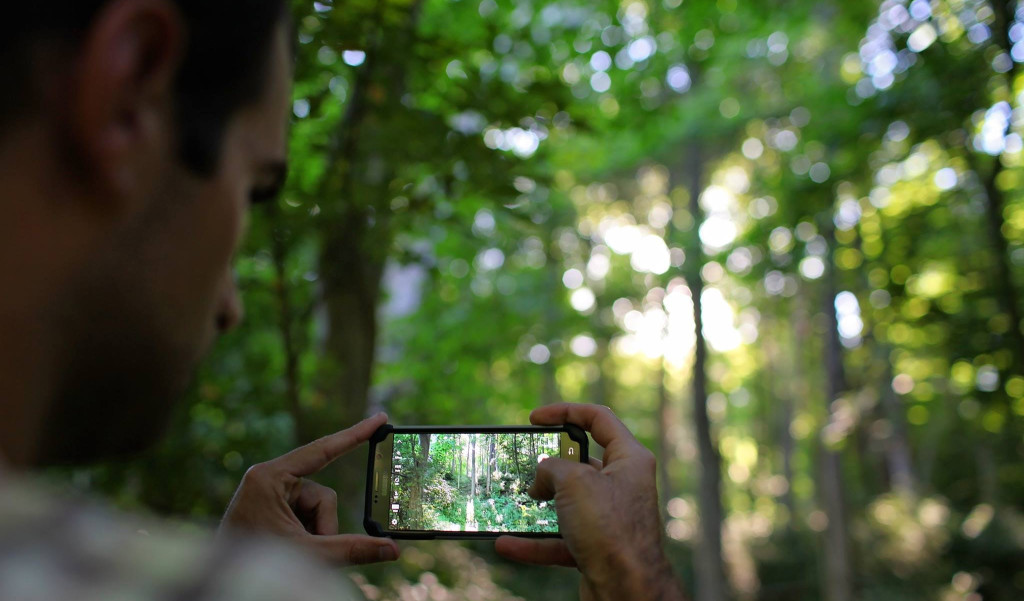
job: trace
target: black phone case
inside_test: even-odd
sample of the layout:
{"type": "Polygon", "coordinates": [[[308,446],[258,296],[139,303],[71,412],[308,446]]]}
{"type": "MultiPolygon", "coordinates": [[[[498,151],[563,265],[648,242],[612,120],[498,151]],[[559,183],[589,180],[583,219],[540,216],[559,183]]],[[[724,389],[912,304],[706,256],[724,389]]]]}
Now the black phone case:
{"type": "Polygon", "coordinates": [[[464,540],[471,539],[481,539],[492,540],[500,536],[509,535],[526,538],[561,538],[561,534],[532,532],[518,533],[492,532],[438,532],[416,531],[388,532],[371,517],[372,505],[371,499],[373,466],[376,446],[389,434],[393,432],[406,433],[426,432],[437,433],[500,433],[512,431],[549,431],[567,432],[572,440],[580,443],[580,463],[589,462],[589,440],[585,430],[573,424],[565,424],[561,426],[405,426],[396,427],[390,424],[384,424],[377,429],[369,440],[369,448],[364,508],[364,529],[371,536],[410,540],[454,539],[464,540]]]}

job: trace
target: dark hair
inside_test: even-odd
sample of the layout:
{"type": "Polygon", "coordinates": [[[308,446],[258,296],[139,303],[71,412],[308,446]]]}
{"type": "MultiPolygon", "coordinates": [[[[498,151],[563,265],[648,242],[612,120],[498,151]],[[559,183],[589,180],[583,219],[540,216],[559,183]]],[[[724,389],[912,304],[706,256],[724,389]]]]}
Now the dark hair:
{"type": "MultiPolygon", "coordinates": [[[[175,81],[175,107],[180,158],[186,167],[200,175],[210,176],[217,168],[225,127],[233,114],[259,98],[266,83],[274,30],[287,18],[287,0],[170,0],[177,6],[184,22],[187,35],[185,53],[175,81]]],[[[5,92],[0,95],[0,135],[17,118],[30,111],[37,100],[36,80],[32,70],[38,51],[58,46],[65,52],[74,52],[94,19],[109,0],[46,0],[21,2],[3,18],[0,27],[0,81],[4,82],[5,92]]]]}

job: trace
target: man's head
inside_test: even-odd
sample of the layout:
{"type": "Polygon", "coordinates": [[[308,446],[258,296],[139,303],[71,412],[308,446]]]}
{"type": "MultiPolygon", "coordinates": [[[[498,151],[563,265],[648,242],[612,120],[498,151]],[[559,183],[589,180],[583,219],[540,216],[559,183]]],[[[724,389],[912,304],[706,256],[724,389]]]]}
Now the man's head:
{"type": "Polygon", "coordinates": [[[241,308],[229,268],[250,202],[272,196],[283,181],[287,114],[291,73],[285,0],[237,2],[210,0],[53,0],[0,25],[0,70],[11,94],[0,100],[0,211],[0,288],[13,291],[0,301],[0,375],[0,417],[32,435],[0,429],[0,451],[16,462],[78,461],[144,447],[161,431],[173,399],[182,392],[195,365],[217,334],[240,320],[241,308]],[[25,382],[10,385],[17,368],[25,382]]]}

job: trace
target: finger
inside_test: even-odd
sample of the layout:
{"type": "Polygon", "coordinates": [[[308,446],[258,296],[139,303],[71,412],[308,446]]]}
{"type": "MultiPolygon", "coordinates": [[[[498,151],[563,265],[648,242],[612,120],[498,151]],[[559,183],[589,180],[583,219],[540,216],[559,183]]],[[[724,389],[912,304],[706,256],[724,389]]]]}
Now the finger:
{"type": "Polygon", "coordinates": [[[567,478],[585,471],[591,471],[592,467],[577,462],[564,460],[552,457],[540,462],[537,467],[535,480],[527,493],[536,500],[549,500],[554,498],[556,492],[560,489],[567,478]]]}
{"type": "Polygon", "coordinates": [[[370,438],[376,429],[387,422],[387,416],[382,412],[374,416],[366,419],[347,429],[318,439],[288,453],[272,461],[276,466],[295,476],[301,477],[313,474],[324,468],[338,457],[366,441],[370,438]]]}
{"type": "Polygon", "coordinates": [[[312,527],[312,533],[319,535],[338,535],[338,515],[337,510],[338,502],[336,492],[332,489],[312,481],[303,479],[300,493],[295,502],[295,511],[303,521],[312,527]]]}
{"type": "Polygon", "coordinates": [[[603,469],[603,462],[599,459],[590,456],[589,460],[589,464],[593,467],[599,470],[603,469]]]}
{"type": "Polygon", "coordinates": [[[535,425],[561,425],[567,423],[571,423],[579,426],[590,433],[597,444],[606,448],[615,443],[623,444],[628,443],[640,444],[623,422],[606,406],[589,404],[569,403],[560,403],[541,407],[534,410],[530,416],[531,423],[535,425]]]}
{"type": "Polygon", "coordinates": [[[524,563],[543,565],[553,565],[569,567],[576,567],[576,563],[564,541],[555,539],[540,540],[521,538],[510,536],[502,536],[495,540],[495,551],[507,559],[524,563]]]}
{"type": "Polygon", "coordinates": [[[304,538],[303,542],[314,549],[317,553],[331,562],[346,565],[368,564],[396,560],[399,555],[399,548],[393,540],[362,535],[345,534],[332,536],[309,536],[304,538]]]}

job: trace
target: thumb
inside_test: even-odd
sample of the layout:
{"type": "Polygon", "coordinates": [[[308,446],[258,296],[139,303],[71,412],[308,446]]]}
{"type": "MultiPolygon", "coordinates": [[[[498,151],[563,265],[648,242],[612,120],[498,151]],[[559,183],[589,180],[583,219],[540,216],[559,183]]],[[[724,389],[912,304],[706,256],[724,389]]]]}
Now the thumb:
{"type": "Polygon", "coordinates": [[[539,500],[551,500],[569,477],[596,470],[591,465],[551,457],[539,463],[537,468],[535,481],[527,493],[533,498],[539,500]]]}
{"type": "Polygon", "coordinates": [[[396,560],[399,555],[399,549],[396,543],[391,539],[349,534],[347,535],[321,536],[313,536],[305,537],[304,541],[310,546],[321,556],[333,563],[348,565],[359,564],[366,564],[396,560]]]}

